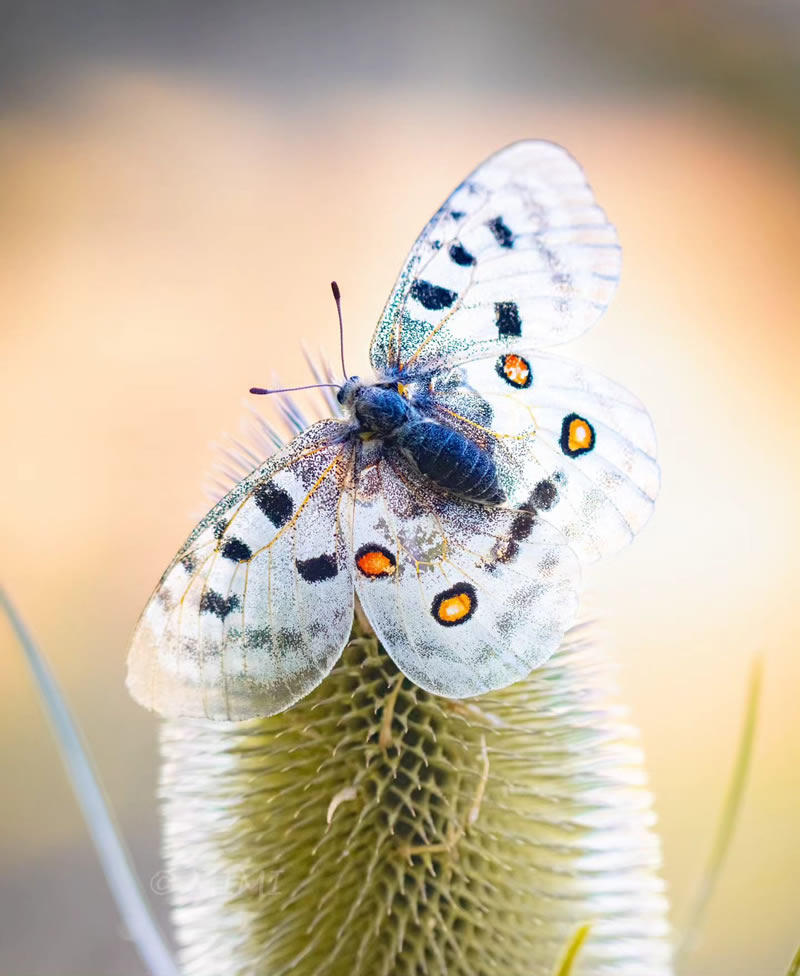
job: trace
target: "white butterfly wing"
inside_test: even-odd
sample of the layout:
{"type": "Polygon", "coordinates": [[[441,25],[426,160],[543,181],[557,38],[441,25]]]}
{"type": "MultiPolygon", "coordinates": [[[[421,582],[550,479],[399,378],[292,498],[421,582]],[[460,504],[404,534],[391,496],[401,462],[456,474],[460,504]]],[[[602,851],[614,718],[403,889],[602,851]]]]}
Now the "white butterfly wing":
{"type": "Polygon", "coordinates": [[[339,518],[352,474],[353,448],[344,437],[347,427],[339,421],[323,421],[306,430],[238,485],[201,521],[162,578],[138,623],[128,660],[128,686],[136,701],[165,715],[237,720],[273,714],[289,706],[317,686],[335,664],[350,634],[353,612],[352,556],[347,552],[339,518]]]}
{"type": "Polygon", "coordinates": [[[650,517],[659,488],[655,435],[650,417],[641,403],[624,388],[582,365],[547,354],[530,354],[521,350],[502,354],[495,359],[465,363],[433,378],[430,401],[434,418],[456,427],[491,451],[511,507],[530,499],[542,516],[559,529],[584,561],[592,561],[627,544],[650,517]]]}
{"type": "Polygon", "coordinates": [[[429,487],[399,458],[387,453],[365,462],[359,473],[351,527],[356,593],[381,642],[402,672],[421,688],[448,697],[467,697],[505,686],[524,677],[556,650],[577,609],[578,562],[558,531],[529,513],[482,506],[464,501],[429,487]]]}
{"type": "Polygon", "coordinates": [[[523,141],[503,149],[479,166],[450,196],[419,236],[390,296],[371,344],[371,362],[379,375],[416,374],[503,351],[513,346],[538,348],[567,341],[587,330],[606,309],[618,282],[621,256],[615,230],[597,204],[578,163],[561,147],[545,141],[523,141]]]}

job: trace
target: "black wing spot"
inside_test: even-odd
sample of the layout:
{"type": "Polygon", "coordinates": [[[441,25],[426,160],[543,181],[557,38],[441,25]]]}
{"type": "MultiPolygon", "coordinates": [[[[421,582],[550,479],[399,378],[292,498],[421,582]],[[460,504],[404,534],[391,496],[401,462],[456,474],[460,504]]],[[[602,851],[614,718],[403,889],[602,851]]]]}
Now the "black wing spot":
{"type": "Polygon", "coordinates": [[[521,504],[509,528],[508,536],[498,540],[491,553],[491,561],[487,567],[490,571],[494,570],[499,563],[508,563],[514,560],[519,553],[519,543],[528,539],[537,523],[537,514],[534,504],[534,498],[533,493],[527,501],[521,504]]]}
{"type": "Polygon", "coordinates": [[[519,553],[519,545],[513,538],[509,537],[498,540],[494,546],[490,554],[491,558],[486,567],[489,572],[493,572],[499,564],[512,562],[519,553]]]}
{"type": "Polygon", "coordinates": [[[241,540],[235,537],[229,537],[223,544],[220,550],[221,555],[225,558],[235,562],[243,562],[248,560],[252,557],[252,552],[249,546],[241,540]]]}
{"type": "Polygon", "coordinates": [[[511,526],[510,533],[511,537],[517,542],[526,540],[530,535],[536,523],[536,516],[532,513],[521,511],[514,519],[511,526]]]}
{"type": "Polygon", "coordinates": [[[302,578],[310,583],[332,579],[338,574],[338,568],[335,556],[325,554],[304,560],[296,560],[295,565],[302,578]]]}
{"type": "Polygon", "coordinates": [[[467,251],[461,243],[457,242],[451,245],[449,249],[449,256],[453,262],[460,266],[470,266],[476,264],[476,259],[471,253],[467,251]]]}
{"type": "Polygon", "coordinates": [[[228,524],[228,520],[225,518],[221,518],[216,521],[213,528],[213,532],[215,539],[219,540],[223,536],[228,524]]]}
{"type": "Polygon", "coordinates": [[[257,487],[253,493],[253,497],[257,506],[276,528],[280,528],[288,522],[293,512],[294,504],[292,499],[288,492],[270,481],[257,487]]]}
{"type": "Polygon", "coordinates": [[[510,537],[517,542],[525,541],[530,535],[537,522],[537,512],[534,497],[535,491],[526,501],[519,506],[518,511],[510,527],[510,537]]]}
{"type": "Polygon", "coordinates": [[[457,298],[457,293],[443,287],[435,285],[422,279],[416,279],[410,290],[411,297],[417,300],[427,310],[434,311],[449,308],[457,298]]]}
{"type": "Polygon", "coordinates": [[[450,212],[451,218],[458,221],[463,219],[467,215],[461,211],[454,210],[450,212]]]}
{"type": "Polygon", "coordinates": [[[223,620],[231,613],[240,607],[240,603],[238,595],[232,593],[227,599],[212,589],[206,589],[203,594],[200,603],[200,612],[213,614],[223,620]]]}
{"type": "Polygon", "coordinates": [[[494,303],[496,324],[499,337],[506,337],[511,336],[518,337],[522,335],[522,325],[517,304],[515,302],[506,301],[494,303]]]}
{"type": "Polygon", "coordinates": [[[499,216],[486,223],[498,243],[501,247],[509,249],[513,247],[514,241],[514,236],[512,232],[500,216],[499,216]]]}
{"type": "Polygon", "coordinates": [[[191,575],[195,572],[197,565],[195,558],[191,553],[188,553],[180,559],[181,564],[187,573],[187,574],[191,575]]]}
{"type": "Polygon", "coordinates": [[[558,501],[558,490],[554,482],[550,480],[541,480],[535,487],[532,496],[532,501],[535,508],[541,510],[546,511],[552,508],[558,501]]]}

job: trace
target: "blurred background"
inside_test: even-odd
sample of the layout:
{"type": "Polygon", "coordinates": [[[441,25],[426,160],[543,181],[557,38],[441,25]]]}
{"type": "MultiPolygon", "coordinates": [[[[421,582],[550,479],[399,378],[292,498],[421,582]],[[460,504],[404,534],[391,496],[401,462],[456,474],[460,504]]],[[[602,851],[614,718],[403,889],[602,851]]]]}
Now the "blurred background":
{"type": "MultiPolygon", "coordinates": [[[[364,370],[370,333],[409,245],[448,191],[484,156],[518,137],[543,137],[562,143],[579,159],[621,236],[625,259],[622,287],[604,322],[566,354],[579,356],[637,392],[653,413],[660,440],[664,487],[655,517],[634,546],[592,571],[591,604],[620,663],[621,693],[642,730],[657,807],[676,924],[681,924],[706,859],[736,748],[752,657],[765,655],[766,675],[752,774],[732,849],[689,972],[710,976],[784,973],[800,937],[800,682],[798,578],[800,235],[800,6],[793,0],[546,2],[333,2],[4,3],[0,4],[0,266],[4,379],[2,546],[4,581],[39,639],[85,731],[144,878],[158,870],[156,720],[129,701],[123,686],[126,643],[147,595],[205,504],[202,487],[225,434],[239,432],[250,385],[307,380],[299,343],[338,351],[330,278],[342,285],[350,370],[364,370]]],[[[0,972],[13,976],[134,976],[143,970],[122,932],[18,648],[5,622],[1,626],[0,972]]]]}

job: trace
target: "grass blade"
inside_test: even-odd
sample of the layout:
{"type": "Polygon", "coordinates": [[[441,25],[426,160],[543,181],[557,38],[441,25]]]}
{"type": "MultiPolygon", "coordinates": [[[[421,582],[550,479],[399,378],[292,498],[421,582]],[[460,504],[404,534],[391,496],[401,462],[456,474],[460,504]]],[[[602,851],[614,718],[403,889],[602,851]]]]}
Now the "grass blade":
{"type": "Polygon", "coordinates": [[[745,715],[735,762],[708,862],[700,883],[691,904],[686,921],[676,943],[675,957],[676,967],[680,966],[692,950],[718,882],[722,867],[727,854],[741,807],[741,803],[751,763],[761,691],[763,664],[760,656],[753,661],[749,682],[745,715]]]}
{"type": "Polygon", "coordinates": [[[23,649],[52,727],[65,768],[82,812],[109,886],[125,925],[142,960],[152,976],[180,976],[176,964],[151,911],[138,879],[81,734],[73,719],[45,660],[19,614],[4,590],[0,589],[0,602],[23,649]]]}

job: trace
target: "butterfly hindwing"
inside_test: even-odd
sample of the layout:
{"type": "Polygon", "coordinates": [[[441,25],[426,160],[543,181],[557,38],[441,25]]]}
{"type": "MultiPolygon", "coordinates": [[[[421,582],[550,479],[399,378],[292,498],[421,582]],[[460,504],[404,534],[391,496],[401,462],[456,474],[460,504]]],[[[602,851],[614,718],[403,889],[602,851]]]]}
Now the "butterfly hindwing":
{"type": "Polygon", "coordinates": [[[512,506],[533,495],[538,511],[562,532],[584,561],[591,561],[626,544],[650,517],[659,486],[659,470],[655,458],[655,438],[652,423],[643,405],[625,389],[586,367],[551,355],[517,350],[489,359],[463,364],[433,379],[431,405],[436,418],[482,440],[494,457],[501,483],[512,506]]]}
{"type": "Polygon", "coordinates": [[[136,700],[162,714],[237,720],[279,712],[314,688],[332,668],[349,636],[353,612],[352,564],[341,529],[340,513],[352,472],[353,450],[341,421],[322,421],[300,435],[234,488],[198,525],[161,580],[139,622],[130,654],[128,685],[136,700]]]}
{"type": "Polygon", "coordinates": [[[527,141],[514,144],[487,159],[453,192],[420,235],[386,305],[371,345],[371,362],[379,375],[415,374],[432,371],[445,365],[505,351],[510,345],[537,348],[571,340],[591,326],[604,311],[617,285],[621,254],[614,229],[596,203],[579,165],[565,150],[549,142],[527,141]]]}
{"type": "Polygon", "coordinates": [[[577,604],[578,564],[559,532],[529,512],[492,508],[461,500],[429,486],[398,456],[389,451],[362,462],[352,514],[351,546],[354,553],[356,593],[375,631],[400,670],[423,689],[449,697],[468,697],[504,686],[523,677],[552,654],[573,619],[577,604]]]}

